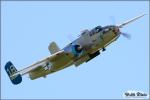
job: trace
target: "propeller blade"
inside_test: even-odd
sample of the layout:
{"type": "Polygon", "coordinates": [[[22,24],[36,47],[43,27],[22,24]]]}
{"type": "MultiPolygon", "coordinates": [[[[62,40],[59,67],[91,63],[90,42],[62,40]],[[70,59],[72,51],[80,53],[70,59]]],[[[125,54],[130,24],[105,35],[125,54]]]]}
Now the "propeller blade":
{"type": "Polygon", "coordinates": [[[67,37],[68,38],[70,42],[72,42],[77,38],[72,34],[68,34],[67,37]]]}
{"type": "Polygon", "coordinates": [[[111,16],[109,17],[113,25],[116,25],[116,21],[114,16],[111,16]]]}
{"type": "Polygon", "coordinates": [[[118,25],[119,28],[121,28],[126,25],[142,17],[147,14],[143,14],[141,15],[136,17],[130,20],[118,25]]]}
{"type": "Polygon", "coordinates": [[[121,33],[121,35],[122,35],[128,39],[131,39],[131,35],[126,33],[121,33]]]}

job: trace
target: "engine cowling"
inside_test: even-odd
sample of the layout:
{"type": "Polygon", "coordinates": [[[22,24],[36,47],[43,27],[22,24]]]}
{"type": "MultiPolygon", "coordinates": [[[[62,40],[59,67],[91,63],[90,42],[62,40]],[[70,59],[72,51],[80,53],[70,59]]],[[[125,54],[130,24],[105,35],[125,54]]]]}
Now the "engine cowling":
{"type": "Polygon", "coordinates": [[[76,58],[77,57],[78,57],[82,54],[83,50],[81,46],[82,45],[74,44],[76,45],[72,45],[72,52],[76,58]]]}

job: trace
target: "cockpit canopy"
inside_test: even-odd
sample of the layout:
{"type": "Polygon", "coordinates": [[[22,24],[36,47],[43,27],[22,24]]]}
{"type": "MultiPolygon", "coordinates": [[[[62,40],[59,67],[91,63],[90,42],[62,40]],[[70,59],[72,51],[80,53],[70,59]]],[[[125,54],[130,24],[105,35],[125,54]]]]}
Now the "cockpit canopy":
{"type": "Polygon", "coordinates": [[[90,31],[90,36],[94,35],[95,34],[100,32],[100,30],[101,32],[103,28],[101,27],[103,26],[98,26],[96,27],[90,31]]]}
{"type": "Polygon", "coordinates": [[[102,30],[102,26],[98,26],[93,29],[95,29],[97,33],[101,31],[102,30]]]}
{"type": "Polygon", "coordinates": [[[100,26],[98,26],[91,30],[92,33],[97,33],[101,31],[102,29],[102,27],[100,26]]]}
{"type": "Polygon", "coordinates": [[[94,35],[96,33],[98,33],[103,30],[103,27],[102,26],[98,26],[96,27],[91,30],[90,31],[86,29],[87,30],[82,31],[81,35],[87,34],[94,35]]]}

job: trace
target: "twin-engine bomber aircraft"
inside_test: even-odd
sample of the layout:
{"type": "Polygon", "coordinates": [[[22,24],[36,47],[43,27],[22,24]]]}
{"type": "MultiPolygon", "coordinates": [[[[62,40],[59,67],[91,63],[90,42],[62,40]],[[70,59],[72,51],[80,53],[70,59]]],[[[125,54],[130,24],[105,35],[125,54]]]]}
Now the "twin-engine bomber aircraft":
{"type": "Polygon", "coordinates": [[[18,71],[17,70],[14,65],[10,61],[6,63],[5,68],[6,71],[11,81],[14,85],[16,85],[22,82],[22,76],[26,74],[29,74],[30,79],[33,80],[42,77],[46,77],[46,75],[50,74],[63,69],[70,66],[71,65],[79,66],[81,64],[89,61],[100,54],[100,50],[105,51],[106,46],[115,41],[119,38],[120,35],[122,35],[128,38],[129,38],[129,35],[125,33],[120,32],[120,28],[144,16],[146,14],[142,14],[142,15],[136,17],[130,20],[118,25],[113,25],[103,26],[105,27],[98,26],[94,28],[91,30],[84,30],[78,38],[72,42],[62,49],[59,49],[59,48],[55,42],[50,43],[49,47],[48,48],[51,54],[51,55],[37,62],[22,70],[18,71]]]}

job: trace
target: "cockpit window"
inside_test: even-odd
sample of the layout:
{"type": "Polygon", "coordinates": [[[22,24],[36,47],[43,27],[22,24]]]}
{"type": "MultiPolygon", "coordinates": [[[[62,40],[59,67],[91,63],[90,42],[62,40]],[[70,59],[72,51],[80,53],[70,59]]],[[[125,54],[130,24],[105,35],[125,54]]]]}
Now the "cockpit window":
{"type": "Polygon", "coordinates": [[[102,29],[102,27],[101,26],[97,26],[95,29],[97,33],[101,31],[102,29]]]}
{"type": "Polygon", "coordinates": [[[105,32],[109,31],[109,28],[107,28],[104,30],[105,32]]]}
{"type": "Polygon", "coordinates": [[[90,36],[94,35],[96,33],[100,33],[98,32],[102,31],[102,27],[100,26],[98,26],[96,27],[90,31],[90,36]]]}
{"type": "Polygon", "coordinates": [[[112,25],[107,26],[103,27],[103,34],[104,34],[110,30],[114,28],[114,26],[112,25]]]}

